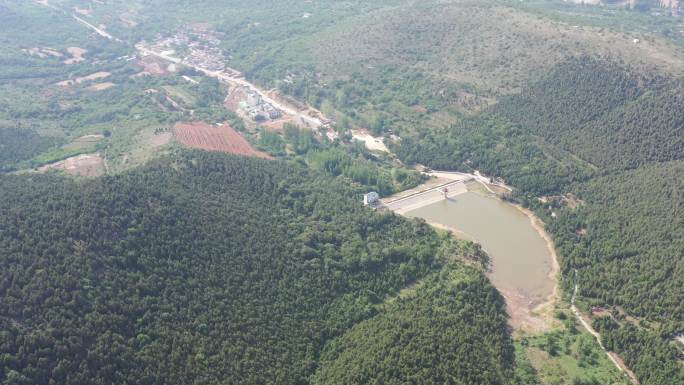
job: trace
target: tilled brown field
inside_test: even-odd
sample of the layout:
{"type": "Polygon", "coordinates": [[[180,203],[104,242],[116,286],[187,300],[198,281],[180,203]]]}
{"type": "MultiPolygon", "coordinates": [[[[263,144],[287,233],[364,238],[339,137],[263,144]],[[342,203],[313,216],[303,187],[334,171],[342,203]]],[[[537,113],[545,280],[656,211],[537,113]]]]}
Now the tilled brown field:
{"type": "Polygon", "coordinates": [[[254,149],[244,137],[227,124],[220,126],[215,126],[202,122],[193,122],[191,123],[177,123],[174,128],[174,134],[178,141],[187,147],[211,151],[224,152],[270,159],[269,155],[254,149]]]}

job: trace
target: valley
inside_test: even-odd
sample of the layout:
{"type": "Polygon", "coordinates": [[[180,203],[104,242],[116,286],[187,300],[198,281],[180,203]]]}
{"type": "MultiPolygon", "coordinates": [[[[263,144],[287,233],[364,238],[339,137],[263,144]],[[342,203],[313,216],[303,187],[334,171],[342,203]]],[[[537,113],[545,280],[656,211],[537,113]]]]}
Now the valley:
{"type": "Polygon", "coordinates": [[[501,1],[269,1],[255,5],[241,0],[199,1],[180,0],[128,1],[55,0],[35,2],[8,1],[0,5],[0,59],[0,267],[0,383],[25,384],[135,383],[322,384],[384,383],[534,385],[684,385],[684,351],[676,339],[684,334],[683,284],[684,38],[676,28],[684,22],[675,5],[650,3],[578,5],[553,0],[516,3],[501,1]],[[362,205],[372,190],[380,199],[369,208],[362,205]]]}

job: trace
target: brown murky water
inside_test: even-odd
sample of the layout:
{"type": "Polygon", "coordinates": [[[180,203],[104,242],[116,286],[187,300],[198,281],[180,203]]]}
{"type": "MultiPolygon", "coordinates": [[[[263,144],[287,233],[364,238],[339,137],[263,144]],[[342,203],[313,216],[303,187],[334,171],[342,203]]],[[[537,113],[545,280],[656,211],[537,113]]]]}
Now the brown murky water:
{"type": "Polygon", "coordinates": [[[553,292],[554,282],[549,276],[553,266],[553,259],[546,242],[533,226],[530,219],[517,208],[494,197],[485,196],[474,192],[468,192],[463,194],[407,212],[406,216],[423,218],[429,222],[436,222],[461,231],[469,238],[481,244],[492,259],[492,270],[489,274],[492,283],[502,291],[521,297],[531,306],[544,301],[553,292]]]}

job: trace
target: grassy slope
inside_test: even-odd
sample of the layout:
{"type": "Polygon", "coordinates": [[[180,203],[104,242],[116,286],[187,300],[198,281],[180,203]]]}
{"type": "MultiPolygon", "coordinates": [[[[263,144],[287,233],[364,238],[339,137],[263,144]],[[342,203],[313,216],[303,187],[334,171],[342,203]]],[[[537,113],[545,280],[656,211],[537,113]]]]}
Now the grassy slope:
{"type": "Polygon", "coordinates": [[[272,86],[288,74],[295,74],[295,87],[284,86],[284,90],[321,106],[327,102],[354,122],[370,128],[380,116],[385,126],[406,133],[422,127],[440,127],[456,121],[461,114],[479,110],[502,95],[517,91],[527,81],[538,76],[569,56],[582,54],[599,55],[640,68],[678,74],[684,69],[684,55],[681,50],[662,38],[654,37],[635,45],[630,37],[607,29],[592,27],[579,28],[512,7],[487,2],[475,4],[465,3],[409,5],[377,10],[364,16],[344,19],[338,24],[307,37],[287,40],[284,45],[265,53],[257,67],[252,60],[236,61],[237,66],[249,70],[249,74],[259,82],[272,86]]]}

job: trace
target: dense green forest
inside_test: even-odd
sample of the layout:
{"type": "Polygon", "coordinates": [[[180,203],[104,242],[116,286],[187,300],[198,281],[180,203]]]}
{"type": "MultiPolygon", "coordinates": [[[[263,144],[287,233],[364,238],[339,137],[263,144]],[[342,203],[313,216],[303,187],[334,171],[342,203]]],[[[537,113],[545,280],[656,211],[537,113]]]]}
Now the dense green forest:
{"type": "Polygon", "coordinates": [[[435,169],[463,171],[479,170],[489,175],[505,177],[507,182],[528,194],[543,195],[562,190],[564,186],[579,180],[584,180],[593,173],[592,168],[584,162],[568,156],[566,152],[549,146],[528,134],[519,126],[506,121],[496,116],[480,115],[466,118],[445,128],[422,132],[415,137],[405,137],[397,144],[393,144],[392,148],[399,158],[408,163],[420,163],[435,169]]]}
{"type": "MultiPolygon", "coordinates": [[[[554,219],[548,218],[549,228],[553,234],[559,253],[563,256],[562,265],[566,276],[572,276],[572,269],[579,268],[578,281],[581,295],[589,302],[588,306],[615,306],[642,320],[636,328],[631,323],[635,321],[623,322],[623,326],[601,331],[607,347],[620,353],[630,367],[645,384],[684,383],[684,369],[680,363],[682,355],[673,344],[674,338],[684,331],[684,307],[682,302],[684,241],[684,180],[684,165],[680,160],[601,177],[571,187],[585,203],[576,208],[553,208],[558,216],[554,219]],[[672,382],[662,382],[666,377],[672,382]]],[[[569,287],[572,283],[568,280],[564,283],[569,287]]]]}
{"type": "Polygon", "coordinates": [[[10,165],[30,158],[46,150],[54,145],[53,141],[49,138],[40,137],[34,130],[22,129],[4,128],[0,127],[0,172],[11,171],[10,165]]]}
{"type": "Polygon", "coordinates": [[[622,322],[626,325],[621,326],[610,317],[602,317],[594,321],[594,327],[601,333],[604,345],[612,351],[620,352],[626,363],[638,375],[642,385],[679,384],[684,383],[684,370],[679,359],[682,354],[674,344],[665,339],[658,333],[651,332],[627,322],[622,322]]]}
{"type": "Polygon", "coordinates": [[[660,322],[667,320],[676,321],[684,328],[684,304],[681,300],[681,290],[684,285],[681,258],[684,252],[684,182],[681,177],[684,172],[684,163],[677,161],[593,179],[588,182],[576,185],[572,189],[584,203],[577,208],[556,208],[557,219],[549,222],[549,227],[554,234],[558,249],[564,255],[563,264],[570,274],[571,267],[580,269],[578,280],[583,296],[595,299],[594,305],[612,304],[624,306],[633,315],[660,322]]]}
{"type": "MultiPolygon", "coordinates": [[[[368,210],[360,203],[361,191],[297,165],[198,152],[189,152],[158,160],[141,169],[111,177],[79,181],[52,175],[0,176],[0,264],[4,267],[0,273],[0,377],[8,384],[204,383],[277,384],[306,383],[318,367],[319,354],[333,340],[363,321],[379,324],[375,330],[390,337],[396,333],[381,326],[386,318],[409,317],[432,306],[435,315],[425,314],[415,323],[415,342],[424,341],[439,333],[456,339],[443,348],[449,355],[435,356],[431,346],[405,346],[401,340],[384,346],[453,370],[453,383],[483,384],[508,383],[514,364],[502,299],[476,270],[459,268],[460,261],[446,264],[446,255],[459,256],[457,248],[445,253],[444,238],[426,224],[368,210]],[[455,275],[451,284],[446,276],[420,290],[417,302],[383,308],[382,303],[401,288],[439,271],[455,275]],[[482,350],[477,354],[455,342],[460,339],[482,350]],[[479,370],[466,369],[457,362],[477,362],[479,370]],[[455,314],[444,314],[445,309],[462,308],[455,314]]],[[[439,382],[440,373],[423,374],[439,382]]],[[[388,372],[401,363],[386,362],[388,372]]]]}
{"type": "Polygon", "coordinates": [[[684,158],[684,84],[681,80],[669,81],[653,75],[632,73],[614,62],[586,57],[572,59],[558,66],[541,80],[524,89],[521,94],[505,98],[494,108],[494,112],[536,136],[575,155],[592,164],[602,168],[634,168],[650,162],[660,162],[684,158]]]}
{"type": "Polygon", "coordinates": [[[381,314],[358,324],[341,337],[329,344],[323,352],[320,365],[313,379],[312,384],[470,384],[509,384],[512,376],[508,362],[513,359],[513,345],[500,337],[505,335],[506,317],[502,311],[505,306],[503,299],[482,274],[461,268],[456,268],[425,280],[415,292],[386,305],[386,310],[381,314]],[[497,331],[491,334],[482,335],[482,330],[497,331]],[[497,357],[506,357],[507,361],[501,362],[497,357]]]}

